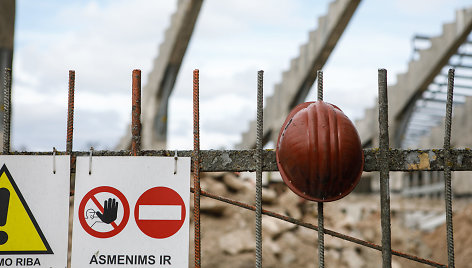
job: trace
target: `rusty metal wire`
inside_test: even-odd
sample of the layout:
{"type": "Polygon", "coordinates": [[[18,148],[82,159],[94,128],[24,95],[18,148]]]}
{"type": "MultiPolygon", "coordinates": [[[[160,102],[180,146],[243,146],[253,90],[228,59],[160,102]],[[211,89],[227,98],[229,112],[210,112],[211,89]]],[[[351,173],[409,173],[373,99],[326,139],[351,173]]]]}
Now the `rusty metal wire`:
{"type": "MultiPolygon", "coordinates": [[[[342,234],[338,232],[328,229],[324,229],[325,233],[334,237],[376,250],[378,251],[382,251],[382,246],[350,236],[342,234]]],[[[315,225],[305,222],[296,219],[288,216],[282,215],[278,213],[268,210],[262,209],[262,214],[285,221],[303,227],[317,231],[319,231],[319,227],[315,225]]],[[[217,200],[249,210],[255,211],[256,207],[251,205],[224,197],[211,193],[201,190],[200,192],[202,196],[208,197],[217,200]]],[[[392,250],[392,254],[397,256],[434,267],[447,267],[446,265],[434,262],[429,260],[405,253],[398,251],[392,250]]],[[[191,188],[190,191],[195,192],[194,188],[191,188]]]]}
{"type": "Polygon", "coordinates": [[[141,70],[135,69],[132,73],[132,123],[131,130],[132,134],[131,147],[132,156],[136,156],[140,154],[141,146],[141,123],[140,119],[141,115],[141,70]]]}
{"type": "Polygon", "coordinates": [[[256,207],[256,228],[255,232],[256,236],[256,268],[262,268],[262,167],[263,131],[263,72],[262,70],[258,72],[257,83],[257,114],[256,145],[256,149],[255,153],[257,170],[256,171],[256,195],[255,199],[256,207]]]}
{"type": "Polygon", "coordinates": [[[68,108],[67,127],[66,153],[70,154],[72,153],[73,145],[73,136],[74,114],[74,105],[75,83],[75,71],[73,70],[69,70],[68,96],[68,108]]]}
{"type": "Polygon", "coordinates": [[[4,113],[3,138],[3,153],[6,154],[10,152],[10,145],[11,117],[11,94],[12,74],[12,70],[9,68],[5,68],[4,73],[5,76],[4,81],[4,98],[3,109],[4,113]]]}
{"type": "Polygon", "coordinates": [[[386,268],[391,267],[391,230],[390,207],[389,170],[388,159],[389,142],[388,125],[388,108],[387,85],[387,71],[384,69],[379,69],[378,72],[379,107],[379,142],[381,163],[380,170],[380,183],[381,205],[381,218],[382,240],[382,251],[383,267],[386,268]]]}
{"type": "MultiPolygon", "coordinates": [[[[319,263],[319,267],[322,268],[324,267],[324,221],[323,204],[322,202],[318,202],[318,225],[319,229],[318,234],[318,241],[319,263]]],[[[323,101],[323,73],[320,69],[317,72],[318,83],[317,84],[317,97],[318,101],[323,101]]]]}
{"type": "Polygon", "coordinates": [[[200,194],[201,190],[200,185],[200,146],[199,113],[199,71],[197,68],[193,73],[193,130],[194,148],[193,152],[194,176],[194,221],[195,225],[194,229],[195,235],[195,240],[194,244],[195,248],[195,267],[197,268],[201,267],[201,241],[200,218],[200,194]]]}
{"type": "MultiPolygon", "coordinates": [[[[454,249],[453,230],[452,207],[451,175],[451,170],[450,166],[446,163],[444,170],[445,194],[446,223],[447,231],[447,240],[448,262],[448,267],[454,267],[454,249]]],[[[449,163],[451,157],[450,156],[451,145],[450,144],[451,135],[452,113],[453,100],[454,78],[454,69],[449,69],[448,76],[448,87],[447,92],[446,113],[445,125],[444,148],[444,152],[445,162],[449,163]]]]}

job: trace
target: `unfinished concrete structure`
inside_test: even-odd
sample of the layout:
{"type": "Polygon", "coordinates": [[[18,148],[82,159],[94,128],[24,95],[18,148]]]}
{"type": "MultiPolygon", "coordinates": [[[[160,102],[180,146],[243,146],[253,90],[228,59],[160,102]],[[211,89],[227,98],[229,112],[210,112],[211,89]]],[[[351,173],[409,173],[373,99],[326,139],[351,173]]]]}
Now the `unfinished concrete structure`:
{"type": "MultiPolygon", "coordinates": [[[[442,172],[413,172],[408,176],[404,176],[403,181],[404,189],[402,193],[409,196],[423,195],[428,196],[438,196],[442,195],[444,186],[444,178],[442,172]]],[[[464,103],[456,106],[453,113],[452,126],[451,146],[454,148],[472,148],[472,143],[470,133],[472,133],[472,121],[469,116],[472,115],[472,97],[468,96],[464,103]]],[[[439,148],[443,146],[444,138],[444,119],[438,125],[432,128],[429,133],[421,138],[418,145],[422,148],[439,148]]],[[[459,196],[472,194],[472,185],[470,181],[471,172],[457,172],[453,174],[453,188],[454,194],[459,196]]]]}
{"type": "MultiPolygon", "coordinates": [[[[391,109],[389,113],[389,124],[392,131],[390,147],[400,147],[404,146],[429,148],[440,147],[439,144],[425,142],[418,144],[420,136],[430,132],[431,122],[438,122],[442,120],[428,118],[428,128],[423,128],[418,132],[415,128],[419,123],[415,121],[418,115],[427,113],[427,105],[418,105],[418,103],[436,102],[442,105],[439,92],[434,92],[435,97],[428,96],[431,85],[438,84],[438,76],[444,75],[444,69],[449,65],[459,67],[450,61],[457,53],[458,49],[465,43],[472,29],[472,9],[458,10],[455,22],[445,24],[441,35],[431,38],[420,38],[429,43],[429,48],[414,50],[417,57],[413,57],[408,66],[408,71],[397,76],[397,83],[389,87],[389,100],[391,109]]],[[[299,56],[291,60],[290,69],[284,72],[280,83],[275,86],[274,95],[267,99],[264,111],[264,142],[276,142],[279,128],[289,111],[296,105],[304,101],[316,78],[316,70],[321,70],[359,4],[360,0],[336,0],[330,3],[327,14],[318,18],[318,29],[310,31],[308,43],[301,46],[299,56]]],[[[143,149],[152,149],[165,148],[167,132],[167,104],[203,1],[179,0],[177,11],[173,14],[170,27],[167,29],[164,42],[160,45],[159,54],[154,63],[153,69],[149,76],[149,80],[143,91],[144,102],[143,107],[143,131],[142,135],[143,149]]],[[[431,189],[443,189],[439,185],[441,178],[425,179],[415,172],[406,177],[392,180],[392,189],[407,195],[423,194],[431,189]]],[[[355,123],[365,147],[377,147],[378,125],[377,106],[365,110],[365,117],[355,123]]],[[[253,148],[256,140],[255,121],[253,121],[237,147],[242,148],[253,148]]],[[[122,139],[120,147],[127,148],[132,137],[128,136],[122,139]]],[[[372,189],[378,189],[378,180],[372,180],[372,189]]],[[[469,144],[458,141],[453,145],[467,147],[469,144]]],[[[393,175],[402,177],[400,172],[393,175]]],[[[437,113],[443,116],[444,111],[437,113]]],[[[432,173],[426,176],[436,176],[432,173]]],[[[372,177],[376,174],[366,174],[372,177]]],[[[462,190],[467,188],[459,186],[462,190]]]]}
{"type": "MultiPolygon", "coordinates": [[[[143,112],[142,145],[142,149],[161,149],[166,147],[167,135],[167,123],[168,101],[173,89],[184,56],[193,32],[202,4],[203,0],[178,0],[177,9],[171,18],[171,24],[165,33],[164,42],[159,45],[158,55],[153,62],[153,68],[149,74],[147,83],[143,88],[143,112]]],[[[118,147],[122,149],[130,147],[131,137],[130,131],[127,131],[126,137],[123,137],[118,147]]]]}
{"type": "MultiPolygon", "coordinates": [[[[304,101],[316,78],[316,70],[321,69],[327,60],[359,4],[361,0],[337,0],[330,3],[328,13],[318,19],[318,29],[311,31],[308,43],[301,46],[299,56],[291,61],[290,70],[284,72],[282,82],[276,86],[274,96],[268,99],[264,119],[267,123],[264,127],[265,141],[277,139],[278,128],[287,114],[295,105],[304,101]]],[[[172,16],[170,26],[166,32],[164,42],[160,45],[157,58],[155,59],[153,69],[149,75],[148,82],[143,89],[143,116],[142,149],[161,149],[166,147],[167,133],[167,108],[168,100],[173,88],[184,55],[190,39],[203,1],[179,0],[177,10],[172,16]]],[[[250,130],[243,135],[243,140],[239,147],[244,148],[255,146],[255,121],[250,124],[250,130]]],[[[128,148],[132,137],[128,133],[121,141],[118,148],[128,148]]]]}
{"type": "MultiPolygon", "coordinates": [[[[291,109],[304,101],[310,90],[316,78],[316,71],[322,69],[329,57],[331,53],[353,15],[359,4],[360,0],[337,0],[330,3],[328,13],[318,19],[318,28],[309,33],[309,39],[308,43],[301,46],[299,56],[291,60],[290,69],[283,73],[281,82],[275,86],[274,95],[268,98],[264,110],[264,143],[271,141],[276,143],[280,127],[291,109]]],[[[254,148],[256,141],[256,122],[255,120],[250,123],[249,130],[242,137],[242,142],[236,147],[243,148],[254,148]]]]}
{"type": "MultiPolygon", "coordinates": [[[[426,91],[429,85],[433,83],[434,79],[447,64],[449,60],[456,52],[460,45],[464,43],[472,29],[472,8],[456,11],[456,22],[444,24],[442,35],[430,39],[431,44],[429,48],[418,51],[419,57],[409,62],[407,72],[397,75],[397,83],[389,87],[389,101],[391,108],[389,112],[389,123],[390,127],[395,134],[391,139],[391,144],[395,147],[401,146],[402,137],[415,106],[416,101],[421,98],[422,94],[426,91]]],[[[364,146],[367,147],[377,146],[378,142],[375,139],[378,130],[377,123],[378,116],[375,113],[375,108],[366,109],[365,116],[362,120],[358,120],[356,124],[364,146]]]]}
{"type": "MultiPolygon", "coordinates": [[[[440,141],[444,136],[444,127],[437,127],[432,132],[432,139],[425,138],[419,143],[420,137],[427,134],[432,126],[431,122],[437,121],[437,117],[433,118],[435,114],[441,118],[445,115],[445,98],[444,89],[445,83],[438,82],[438,78],[447,75],[447,68],[470,68],[468,65],[455,64],[450,60],[455,56],[469,56],[458,51],[461,45],[468,44],[467,38],[472,30],[472,8],[456,11],[456,18],[455,22],[444,24],[442,34],[429,39],[430,46],[426,49],[418,50],[418,58],[410,61],[407,72],[397,75],[397,83],[389,87],[389,102],[391,108],[389,112],[389,125],[392,133],[390,147],[439,148],[443,146],[440,141]],[[427,115],[426,123],[415,121],[418,115],[427,115]],[[435,102],[435,106],[430,105],[435,102]]],[[[391,184],[392,190],[400,192],[406,195],[421,195],[438,193],[442,191],[444,187],[441,176],[434,172],[426,172],[420,173],[412,171],[408,174],[394,173],[399,179],[393,179],[391,184]]],[[[355,122],[364,147],[378,147],[378,120],[377,107],[366,109],[364,118],[355,122]]],[[[454,141],[453,146],[458,147],[467,147],[470,142],[466,140],[469,135],[461,135],[462,139],[454,141]]],[[[456,192],[472,192],[466,189],[472,188],[467,181],[467,186],[460,184],[454,183],[456,192]]],[[[372,179],[372,187],[375,191],[379,188],[378,179],[372,179]]],[[[468,120],[464,117],[458,120],[466,127],[468,120]]],[[[471,75],[464,73],[461,77],[470,79],[471,75]]],[[[465,131],[455,128],[456,134],[465,131]]],[[[368,175],[375,178],[376,174],[368,174],[368,175]]],[[[459,176],[467,176],[466,172],[459,176]]]]}

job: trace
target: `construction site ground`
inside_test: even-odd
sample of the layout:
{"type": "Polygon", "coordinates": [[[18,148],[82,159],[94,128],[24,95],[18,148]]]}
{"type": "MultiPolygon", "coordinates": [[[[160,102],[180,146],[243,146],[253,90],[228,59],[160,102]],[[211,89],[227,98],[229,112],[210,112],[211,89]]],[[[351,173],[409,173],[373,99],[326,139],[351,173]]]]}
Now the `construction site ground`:
{"type": "MultiPolygon", "coordinates": [[[[201,196],[201,223],[202,267],[235,268],[255,267],[255,212],[209,198],[201,196]]],[[[392,193],[391,200],[391,213],[392,249],[445,264],[447,260],[444,200],[437,198],[406,198],[392,193]]],[[[263,267],[318,267],[318,235],[316,231],[264,215],[262,219],[263,249],[263,267]]],[[[380,245],[381,241],[380,206],[380,197],[378,193],[366,194],[351,193],[344,198],[324,205],[325,228],[380,245]]],[[[325,234],[325,262],[327,267],[348,268],[354,267],[377,268],[382,264],[381,252],[372,249],[325,234]]],[[[288,189],[281,181],[263,188],[263,208],[313,224],[317,225],[317,206],[315,202],[303,200],[288,189]]],[[[203,173],[201,177],[201,186],[202,190],[238,201],[253,205],[255,201],[255,185],[253,180],[236,173],[203,173]]],[[[472,260],[472,198],[454,198],[454,234],[456,267],[468,267],[472,260]]],[[[392,267],[431,267],[413,261],[393,256],[392,267]]],[[[190,217],[190,252],[189,259],[190,267],[194,266],[194,221],[190,217]]],[[[193,194],[191,200],[191,215],[193,215],[193,194]]],[[[74,198],[71,197],[71,212],[74,198]]],[[[69,222],[72,223],[72,213],[69,222]]]]}
{"type": "MultiPolygon", "coordinates": [[[[247,210],[202,196],[201,203],[202,260],[202,267],[254,267],[255,259],[255,212],[247,210]]],[[[441,263],[447,263],[445,216],[443,199],[426,197],[416,198],[406,198],[392,193],[391,202],[392,218],[391,222],[392,238],[392,249],[441,263]]],[[[317,232],[303,227],[264,215],[262,224],[263,234],[263,267],[317,267],[318,259],[317,232]]],[[[380,194],[359,194],[353,193],[342,199],[324,204],[325,228],[381,245],[380,205],[380,194]]],[[[328,267],[378,267],[382,264],[381,252],[330,236],[325,234],[325,262],[328,267]]],[[[317,206],[315,202],[305,201],[293,193],[282,183],[275,183],[263,189],[263,208],[317,225],[317,206]]],[[[202,175],[201,184],[202,190],[253,205],[255,201],[255,186],[252,179],[240,177],[233,173],[207,173],[202,175]]],[[[454,222],[455,258],[457,267],[467,267],[472,261],[472,236],[472,198],[455,198],[454,203],[454,222]]],[[[429,267],[429,266],[395,256],[391,267],[429,267]]],[[[191,218],[190,255],[190,262],[193,267],[193,221],[191,218]]]]}

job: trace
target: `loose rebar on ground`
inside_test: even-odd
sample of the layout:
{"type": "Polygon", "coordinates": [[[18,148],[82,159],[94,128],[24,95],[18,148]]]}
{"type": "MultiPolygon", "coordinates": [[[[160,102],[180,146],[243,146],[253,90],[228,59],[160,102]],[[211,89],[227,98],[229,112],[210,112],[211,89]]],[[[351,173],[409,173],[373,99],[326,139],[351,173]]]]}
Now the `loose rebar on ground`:
{"type": "Polygon", "coordinates": [[[391,230],[390,207],[389,172],[389,163],[388,158],[389,144],[388,121],[388,108],[387,85],[387,71],[384,69],[378,69],[378,76],[379,106],[379,138],[380,164],[379,168],[380,174],[381,213],[382,244],[382,251],[383,267],[387,268],[391,267],[391,230]]]}
{"type": "Polygon", "coordinates": [[[444,159],[445,163],[444,168],[445,196],[446,221],[447,233],[447,241],[448,263],[448,267],[452,268],[455,266],[454,261],[454,249],[453,230],[452,207],[451,173],[451,168],[449,163],[453,162],[451,160],[451,147],[450,143],[451,137],[452,112],[453,100],[454,78],[455,69],[449,69],[448,76],[447,100],[446,105],[445,133],[444,140],[444,159]]]}

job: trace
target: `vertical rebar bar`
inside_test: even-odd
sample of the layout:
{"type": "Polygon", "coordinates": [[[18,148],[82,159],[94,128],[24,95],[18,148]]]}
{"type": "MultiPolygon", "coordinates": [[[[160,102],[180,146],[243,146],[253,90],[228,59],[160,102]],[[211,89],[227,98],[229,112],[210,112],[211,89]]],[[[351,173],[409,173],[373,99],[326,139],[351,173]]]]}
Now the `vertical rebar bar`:
{"type": "Polygon", "coordinates": [[[317,77],[318,81],[317,86],[317,100],[319,101],[323,101],[323,71],[319,70],[317,72],[317,77]]]}
{"type": "Polygon", "coordinates": [[[140,120],[141,114],[141,70],[135,69],[132,73],[132,125],[131,129],[132,133],[131,150],[133,156],[136,156],[140,154],[141,146],[141,124],[140,120]]]}
{"type": "Polygon", "coordinates": [[[7,155],[10,151],[10,142],[11,120],[11,90],[12,70],[9,68],[5,68],[4,73],[5,77],[4,78],[4,103],[3,107],[4,113],[3,139],[3,153],[7,155]]]}
{"type": "Polygon", "coordinates": [[[324,217],[323,204],[322,202],[318,202],[318,241],[319,261],[319,266],[320,268],[324,267],[324,217]]]}
{"type": "Polygon", "coordinates": [[[262,162],[263,136],[263,73],[265,73],[262,70],[258,71],[257,84],[257,117],[256,150],[256,206],[256,268],[262,268],[262,162]]]}
{"type": "MultiPolygon", "coordinates": [[[[319,267],[322,268],[324,267],[324,221],[323,204],[322,202],[318,202],[318,241],[319,263],[319,267]]],[[[317,77],[318,81],[317,86],[317,100],[319,101],[323,101],[323,73],[320,69],[317,72],[317,77]]]]}
{"type": "Polygon", "coordinates": [[[74,111],[74,105],[75,83],[75,71],[73,70],[69,70],[68,94],[68,107],[67,128],[66,150],[66,151],[69,155],[71,154],[73,147],[73,133],[74,111]]]}
{"type": "Polygon", "coordinates": [[[451,147],[450,143],[451,137],[452,112],[453,100],[454,78],[455,69],[449,69],[448,76],[447,100],[446,105],[445,133],[444,140],[444,162],[445,160],[444,169],[445,195],[446,223],[447,231],[447,241],[448,263],[448,267],[452,268],[455,266],[454,261],[454,249],[453,230],[452,207],[451,173],[451,152],[450,154],[451,147]]]}
{"type": "Polygon", "coordinates": [[[195,69],[193,72],[193,128],[194,148],[193,152],[194,168],[194,221],[195,225],[194,229],[195,235],[195,239],[194,243],[195,249],[195,268],[201,268],[201,253],[200,220],[200,196],[201,192],[200,183],[200,154],[199,111],[199,70],[195,69]]]}
{"type": "Polygon", "coordinates": [[[380,183],[381,205],[381,218],[382,240],[382,252],[383,266],[384,268],[391,267],[391,261],[392,257],[391,248],[391,231],[390,208],[389,172],[388,156],[389,144],[388,121],[388,107],[387,84],[387,71],[384,69],[379,69],[378,72],[379,110],[379,159],[380,183]]]}
{"type": "MultiPolygon", "coordinates": [[[[66,150],[66,154],[70,155],[70,167],[71,171],[74,170],[74,173],[70,172],[69,181],[70,179],[70,196],[73,196],[75,192],[75,163],[76,159],[75,156],[72,156],[73,144],[74,113],[75,85],[75,70],[69,70],[68,93],[68,106],[67,125],[66,150]]],[[[71,257],[71,245],[68,245],[68,261],[71,257]]],[[[70,237],[72,234],[72,229],[70,225],[68,232],[70,237]]],[[[74,200],[73,197],[70,201],[70,206],[74,206],[74,200]]],[[[71,210],[68,215],[71,216],[73,212],[71,210]]]]}

